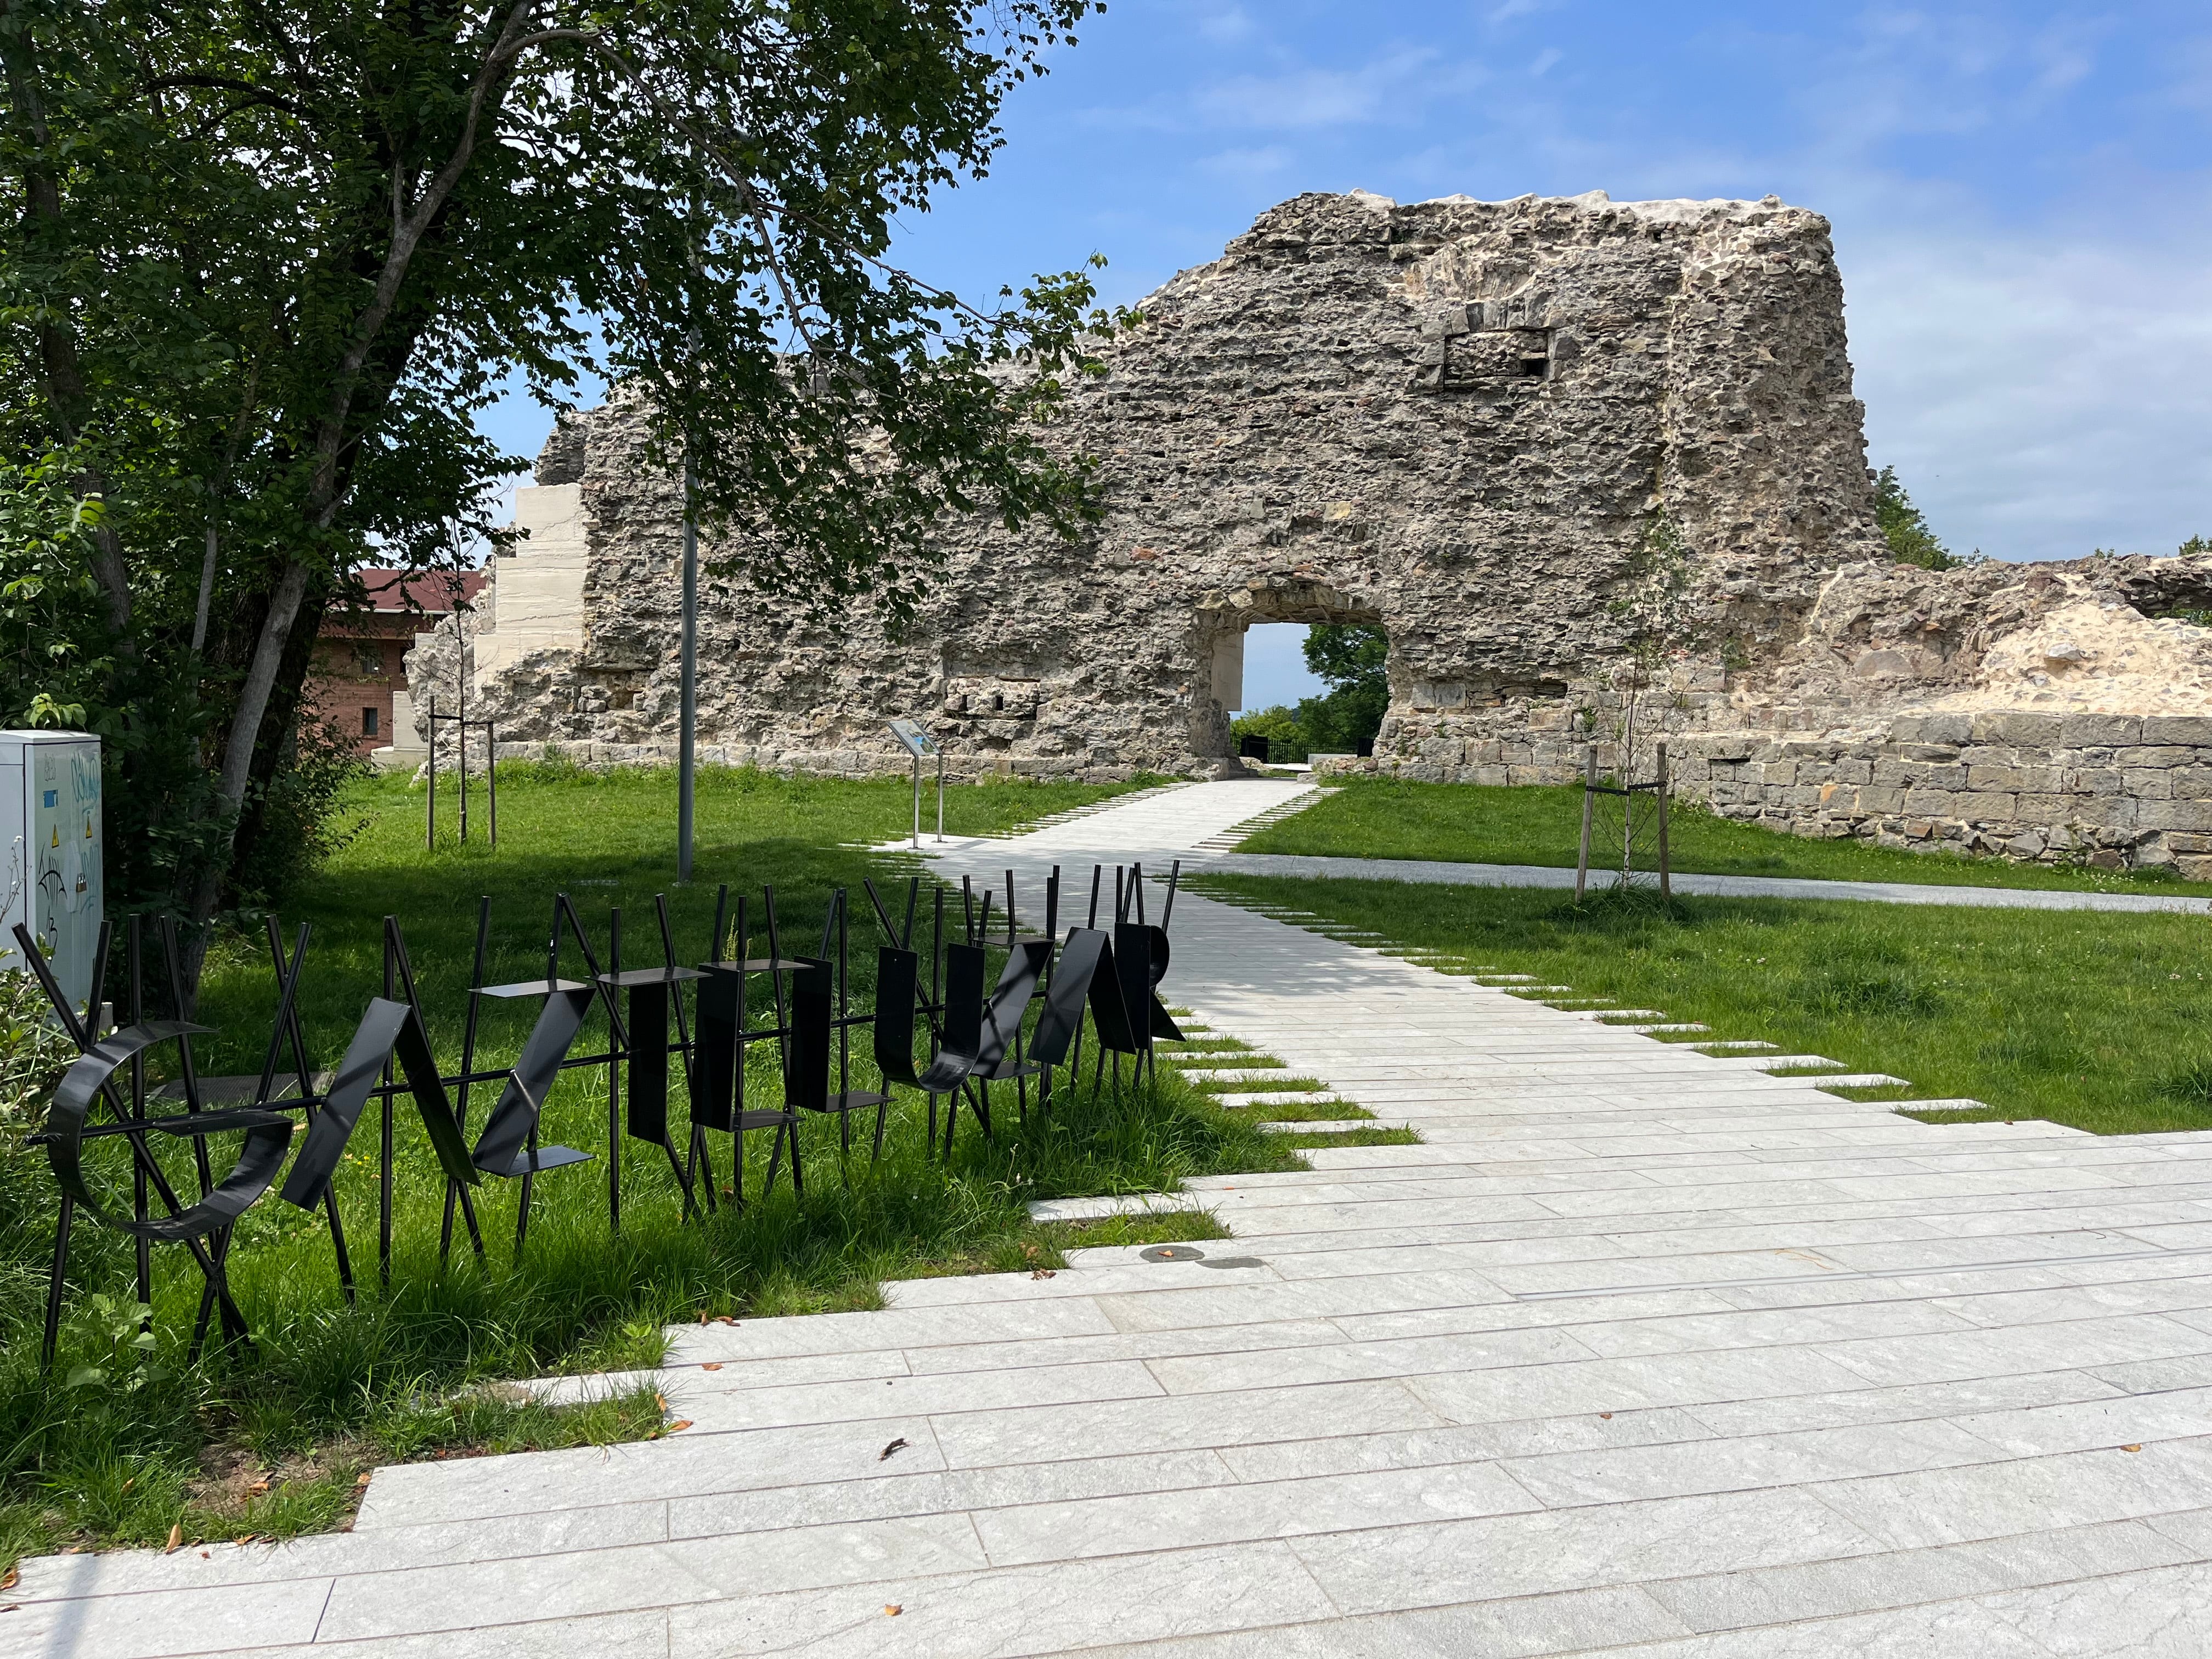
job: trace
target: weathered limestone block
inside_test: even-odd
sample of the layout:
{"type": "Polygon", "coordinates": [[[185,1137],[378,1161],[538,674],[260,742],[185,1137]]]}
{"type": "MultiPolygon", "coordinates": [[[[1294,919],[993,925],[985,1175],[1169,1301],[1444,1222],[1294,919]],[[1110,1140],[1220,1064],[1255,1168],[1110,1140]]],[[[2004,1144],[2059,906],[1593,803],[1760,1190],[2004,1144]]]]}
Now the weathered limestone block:
{"type": "Polygon", "coordinates": [[[2069,795],[2024,793],[2017,798],[2015,810],[2019,819],[2024,823],[2048,827],[2063,824],[2086,811],[2082,802],[2069,795]]]}
{"type": "Polygon", "coordinates": [[[2026,712],[2004,712],[1974,715],[1971,730],[1974,740],[2022,747],[2048,747],[2062,741],[2063,719],[2059,715],[2026,712]]]}
{"type": "Polygon", "coordinates": [[[2132,716],[2100,714],[2069,716],[2061,722],[2061,743],[2067,749],[2135,746],[2142,742],[2142,720],[2132,716]]]}
{"type": "Polygon", "coordinates": [[[2197,832],[2212,830],[2212,801],[2147,800],[2137,805],[2134,820],[2138,829],[2197,832]]]}
{"type": "Polygon", "coordinates": [[[1892,722],[1891,735],[1894,742],[1955,745],[1967,742],[1972,718],[1966,714],[1907,714],[1892,722]]]}
{"type": "Polygon", "coordinates": [[[1964,747],[1959,751],[1958,761],[1970,768],[2010,767],[2020,763],[2020,751],[2012,746],[1990,744],[1973,744],[1964,747]]]}
{"type": "Polygon", "coordinates": [[[1978,825],[2002,823],[2013,819],[2017,809],[2016,797],[2004,793],[1970,791],[1954,797],[1954,806],[1956,816],[1978,825]]]}
{"type": "Polygon", "coordinates": [[[2142,740],[2144,745],[2184,745],[2191,747],[2212,746],[2212,717],[2197,716],[2151,715],[2142,721],[2142,740]]]}

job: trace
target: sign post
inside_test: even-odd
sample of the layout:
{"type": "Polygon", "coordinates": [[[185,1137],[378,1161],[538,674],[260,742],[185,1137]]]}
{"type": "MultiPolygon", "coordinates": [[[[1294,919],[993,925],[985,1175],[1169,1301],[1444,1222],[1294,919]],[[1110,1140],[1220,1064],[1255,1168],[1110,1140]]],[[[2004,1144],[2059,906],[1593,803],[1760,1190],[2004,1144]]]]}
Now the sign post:
{"type": "Polygon", "coordinates": [[[930,734],[914,720],[896,718],[888,723],[892,735],[910,755],[913,776],[913,821],[912,844],[914,850],[920,850],[921,816],[921,763],[924,756],[935,755],[938,759],[938,842],[944,840],[944,755],[930,734]]]}
{"type": "Polygon", "coordinates": [[[696,489],[688,442],[684,466],[685,507],[682,547],[682,606],[679,652],[679,770],[678,881],[689,885],[693,873],[696,799],[698,531],[693,501],[696,489]]]}

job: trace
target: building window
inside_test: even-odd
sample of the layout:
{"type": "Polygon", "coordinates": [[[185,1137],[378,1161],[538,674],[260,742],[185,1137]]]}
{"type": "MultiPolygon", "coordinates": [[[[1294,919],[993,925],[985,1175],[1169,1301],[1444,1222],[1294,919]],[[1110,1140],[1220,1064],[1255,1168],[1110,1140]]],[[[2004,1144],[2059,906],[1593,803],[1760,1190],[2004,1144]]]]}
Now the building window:
{"type": "Polygon", "coordinates": [[[380,735],[380,710],[373,707],[364,707],[362,711],[362,735],[371,737],[380,735]]]}

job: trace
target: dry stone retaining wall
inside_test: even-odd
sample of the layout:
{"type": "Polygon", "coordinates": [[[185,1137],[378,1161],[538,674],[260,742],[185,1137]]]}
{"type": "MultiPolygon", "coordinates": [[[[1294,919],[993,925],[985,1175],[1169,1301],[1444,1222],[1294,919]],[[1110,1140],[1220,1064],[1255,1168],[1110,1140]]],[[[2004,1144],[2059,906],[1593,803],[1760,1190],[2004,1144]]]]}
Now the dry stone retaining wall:
{"type": "MultiPolygon", "coordinates": [[[[1801,834],[2117,867],[2150,864],[2212,879],[2212,633],[2196,623],[2212,601],[2212,558],[2100,557],[2024,566],[1991,561],[1940,572],[1877,562],[1842,567],[1832,574],[1792,644],[1771,661],[1738,673],[1695,660],[1675,664],[1666,676],[1653,735],[1669,738],[1677,787],[1726,816],[1801,834]]],[[[1601,733],[1601,765],[1610,767],[1620,700],[1595,678],[1550,703],[1406,709],[1398,753],[1326,769],[1484,784],[1567,783],[1581,775],[1585,730],[1601,733]]]]}
{"type": "Polygon", "coordinates": [[[2096,866],[2171,865],[2190,878],[2212,878],[2212,720],[2198,717],[2075,715],[2010,711],[1901,715],[1883,732],[1831,738],[1787,738],[1759,744],[1692,738],[1680,769],[1688,787],[1696,787],[1724,815],[1814,836],[1853,836],[1887,844],[1995,852],[2025,859],[2083,860],[2096,866]]]}

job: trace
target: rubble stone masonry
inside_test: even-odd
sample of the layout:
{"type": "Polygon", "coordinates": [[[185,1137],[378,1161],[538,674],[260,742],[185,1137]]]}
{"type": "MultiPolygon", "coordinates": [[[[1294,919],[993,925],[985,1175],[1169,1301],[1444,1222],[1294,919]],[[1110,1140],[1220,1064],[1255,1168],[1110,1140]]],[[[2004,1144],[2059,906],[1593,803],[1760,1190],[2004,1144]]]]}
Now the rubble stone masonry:
{"type": "MultiPolygon", "coordinates": [[[[884,722],[910,715],[938,733],[956,775],[1231,773],[1243,630],[1255,622],[1373,622],[1389,630],[1392,700],[1372,769],[1413,779],[1561,782],[1578,774],[1584,726],[1605,730],[1640,549],[1662,510],[1692,551],[1702,646],[1668,665],[1662,702],[1680,785],[1723,812],[1806,833],[2212,869],[2212,635],[2157,614],[2212,600],[2212,579],[2195,560],[1918,571],[1890,565],[1877,527],[1826,222],[1777,200],[1615,204],[1603,197],[1395,204],[1360,192],[1298,197],[1267,212],[1215,263],[1180,274],[1142,304],[1146,321],[1107,349],[1107,374],[1079,386],[1047,441],[1099,458],[1103,522],[1074,544],[971,519],[946,526],[943,579],[915,628],[895,641],[864,608],[814,623],[728,575],[702,584],[699,742],[707,761],[856,775],[903,767],[884,722]]],[[[518,513],[533,538],[494,564],[496,601],[468,626],[473,710],[495,718],[509,754],[557,747],[593,764],[667,762],[675,757],[680,489],[643,462],[639,410],[619,398],[557,431],[518,513]]],[[[424,680],[459,672],[450,626],[414,671],[424,680]]]]}

